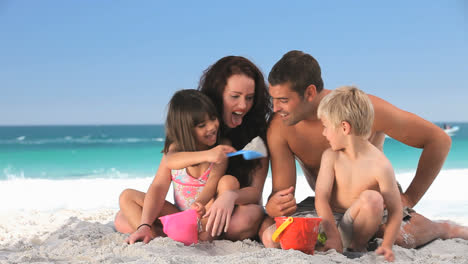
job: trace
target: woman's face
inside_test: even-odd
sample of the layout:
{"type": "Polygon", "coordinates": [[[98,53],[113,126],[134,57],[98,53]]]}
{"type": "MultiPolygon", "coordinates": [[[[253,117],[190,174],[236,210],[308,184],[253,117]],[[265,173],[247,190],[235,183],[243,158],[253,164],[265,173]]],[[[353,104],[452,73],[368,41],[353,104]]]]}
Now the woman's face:
{"type": "Polygon", "coordinates": [[[237,74],[232,76],[227,80],[227,84],[224,90],[223,95],[223,103],[224,107],[223,112],[223,118],[224,124],[230,128],[234,128],[241,125],[243,118],[253,106],[255,91],[255,81],[252,79],[244,75],[237,74]]]}

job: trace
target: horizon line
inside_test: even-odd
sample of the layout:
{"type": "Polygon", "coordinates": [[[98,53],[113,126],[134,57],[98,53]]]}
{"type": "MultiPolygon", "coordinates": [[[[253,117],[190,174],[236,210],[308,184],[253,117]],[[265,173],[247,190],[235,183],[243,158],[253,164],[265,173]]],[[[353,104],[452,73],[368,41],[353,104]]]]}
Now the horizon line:
{"type": "MultiPolygon", "coordinates": [[[[163,123],[111,123],[106,123],[96,124],[88,123],[90,124],[82,123],[78,123],[76,124],[0,124],[0,127],[13,127],[44,126],[143,126],[162,125],[166,125],[163,123]]],[[[468,123],[468,120],[464,121],[450,121],[444,120],[446,121],[431,121],[429,122],[436,123],[468,123]]]]}

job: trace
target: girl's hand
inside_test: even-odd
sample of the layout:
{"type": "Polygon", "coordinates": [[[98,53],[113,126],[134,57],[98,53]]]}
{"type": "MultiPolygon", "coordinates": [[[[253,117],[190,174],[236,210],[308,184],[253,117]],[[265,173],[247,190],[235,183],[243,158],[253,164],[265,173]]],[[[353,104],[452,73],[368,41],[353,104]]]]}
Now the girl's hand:
{"type": "Polygon", "coordinates": [[[197,210],[196,211],[200,218],[206,213],[206,211],[205,206],[198,202],[194,202],[191,206],[191,209],[197,210]]]}
{"type": "Polygon", "coordinates": [[[219,196],[213,203],[206,214],[202,217],[209,217],[206,227],[206,232],[210,233],[213,237],[221,235],[222,231],[227,232],[228,228],[230,224],[230,221],[237,197],[238,193],[231,191],[226,191],[219,196]]]}
{"type": "Polygon", "coordinates": [[[125,240],[126,243],[133,244],[136,242],[141,241],[146,244],[151,240],[154,238],[151,228],[147,226],[141,226],[139,229],[134,232],[128,237],[125,240]]]}
{"type": "Polygon", "coordinates": [[[227,158],[226,154],[231,152],[235,152],[236,151],[232,146],[226,145],[219,145],[207,151],[208,156],[207,158],[207,162],[211,162],[217,164],[219,164],[225,161],[227,158]]]}

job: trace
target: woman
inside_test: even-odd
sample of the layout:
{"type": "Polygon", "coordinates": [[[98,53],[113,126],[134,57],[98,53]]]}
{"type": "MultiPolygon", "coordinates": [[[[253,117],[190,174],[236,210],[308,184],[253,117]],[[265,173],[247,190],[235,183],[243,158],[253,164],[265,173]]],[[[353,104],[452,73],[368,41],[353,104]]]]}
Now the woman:
{"type": "MultiPolygon", "coordinates": [[[[266,142],[267,120],[271,113],[271,103],[262,72],[254,64],[245,58],[237,56],[228,56],[221,59],[207,69],[201,77],[198,89],[209,97],[215,105],[222,121],[221,132],[224,137],[230,140],[233,147],[239,150],[258,135],[266,142]]],[[[218,195],[208,211],[208,223],[206,227],[218,235],[225,231],[224,238],[232,240],[241,240],[255,236],[263,216],[263,211],[261,198],[264,184],[268,170],[268,158],[246,161],[238,156],[229,159],[229,164],[226,173],[235,176],[241,185],[239,190],[225,191],[218,195]]],[[[118,231],[124,233],[132,233],[126,242],[133,243],[141,240],[146,243],[155,237],[156,231],[148,228],[137,229],[142,223],[155,223],[157,215],[154,211],[156,204],[154,198],[160,189],[154,180],[146,194],[135,190],[124,190],[120,197],[120,211],[116,214],[115,226],[118,231]]],[[[165,155],[163,156],[155,177],[170,177],[170,171],[167,167],[165,155]]]]}

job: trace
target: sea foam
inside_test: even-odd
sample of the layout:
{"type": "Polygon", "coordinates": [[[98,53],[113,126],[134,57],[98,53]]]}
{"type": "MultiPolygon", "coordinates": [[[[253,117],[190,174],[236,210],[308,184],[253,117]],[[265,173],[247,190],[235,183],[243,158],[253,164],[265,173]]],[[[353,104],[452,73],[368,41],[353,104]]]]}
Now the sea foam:
{"type": "MultiPolygon", "coordinates": [[[[103,208],[115,209],[119,207],[118,201],[120,193],[125,189],[130,188],[146,192],[154,177],[146,177],[144,178],[112,178],[78,179],[57,180],[14,178],[0,181],[0,212],[22,210],[51,211],[63,209],[92,210],[103,208]]],[[[468,183],[468,169],[453,169],[442,171],[422,199],[415,208],[420,213],[432,219],[447,219],[468,225],[468,199],[466,195],[466,187],[468,183]]],[[[295,195],[298,202],[314,194],[303,175],[298,175],[295,195]]],[[[408,186],[415,172],[395,175],[405,190],[408,186]]],[[[271,177],[267,177],[263,193],[263,200],[265,203],[271,192],[271,177]]],[[[173,191],[169,188],[166,200],[173,202],[173,191]]]]}

